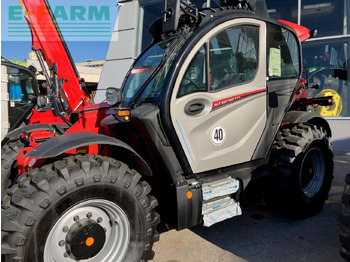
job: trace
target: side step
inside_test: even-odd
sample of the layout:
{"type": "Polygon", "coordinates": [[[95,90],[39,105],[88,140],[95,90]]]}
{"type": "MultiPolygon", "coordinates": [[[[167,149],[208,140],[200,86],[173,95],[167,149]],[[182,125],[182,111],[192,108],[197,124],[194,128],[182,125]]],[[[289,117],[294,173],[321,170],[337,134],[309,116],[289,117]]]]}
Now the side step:
{"type": "Polygon", "coordinates": [[[218,181],[216,181],[213,183],[204,183],[202,186],[203,201],[202,208],[202,213],[203,217],[204,225],[208,227],[216,223],[242,214],[240,206],[238,202],[231,198],[231,194],[236,193],[239,188],[239,181],[233,178],[229,177],[218,181]]]}

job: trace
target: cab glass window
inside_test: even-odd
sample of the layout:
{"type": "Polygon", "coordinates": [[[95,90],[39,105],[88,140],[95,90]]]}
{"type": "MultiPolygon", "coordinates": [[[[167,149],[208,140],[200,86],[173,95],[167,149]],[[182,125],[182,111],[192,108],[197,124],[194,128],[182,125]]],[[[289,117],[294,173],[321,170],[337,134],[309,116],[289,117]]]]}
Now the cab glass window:
{"type": "Polygon", "coordinates": [[[152,103],[157,104],[160,100],[161,93],[164,82],[165,79],[169,71],[173,61],[177,54],[178,49],[176,49],[168,58],[163,67],[155,76],[150,82],[144,90],[140,99],[138,102],[139,103],[151,102],[152,103]]]}
{"type": "Polygon", "coordinates": [[[253,80],[257,71],[258,59],[259,27],[247,25],[249,26],[235,26],[221,31],[210,39],[207,43],[202,46],[196,54],[189,65],[181,82],[177,97],[179,97],[196,92],[213,92],[238,85],[253,80]]]}
{"type": "Polygon", "coordinates": [[[123,103],[128,103],[133,100],[134,97],[138,95],[138,93],[146,82],[154,73],[162,61],[169,46],[175,38],[170,38],[153,46],[152,46],[147,50],[139,58],[135,63],[132,68],[129,72],[124,82],[122,87],[124,98],[123,103]]]}
{"type": "Polygon", "coordinates": [[[196,54],[189,65],[181,82],[177,96],[177,97],[181,97],[188,94],[196,92],[207,91],[207,75],[206,56],[207,58],[206,52],[205,45],[203,45],[196,54]]]}
{"type": "Polygon", "coordinates": [[[268,51],[267,49],[268,57],[268,75],[270,79],[287,78],[298,78],[300,71],[300,63],[298,41],[295,36],[291,32],[281,28],[275,25],[269,24],[268,27],[268,51]]]}
{"type": "Polygon", "coordinates": [[[24,70],[13,67],[8,67],[8,74],[9,98],[11,107],[24,105],[31,104],[34,98],[35,98],[35,94],[33,88],[33,78],[31,74],[24,70]]]}
{"type": "Polygon", "coordinates": [[[236,26],[222,31],[209,40],[209,63],[210,67],[209,82],[209,87],[211,91],[216,91],[250,81],[253,79],[257,70],[258,60],[258,46],[259,28],[256,26],[236,26]]]}

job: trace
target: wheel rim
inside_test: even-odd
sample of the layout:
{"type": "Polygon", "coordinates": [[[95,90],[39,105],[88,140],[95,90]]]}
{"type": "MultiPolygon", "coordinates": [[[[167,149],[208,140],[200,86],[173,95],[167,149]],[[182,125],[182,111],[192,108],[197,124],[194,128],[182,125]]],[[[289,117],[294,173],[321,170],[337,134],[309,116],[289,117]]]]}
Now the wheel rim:
{"type": "Polygon", "coordinates": [[[332,89],[324,89],[326,90],[323,90],[315,97],[319,98],[323,97],[332,96],[334,104],[329,106],[319,106],[315,107],[315,113],[321,116],[339,116],[341,113],[343,108],[343,104],[341,96],[334,90],[332,89]]]}
{"type": "Polygon", "coordinates": [[[304,194],[308,197],[314,197],[319,191],[323,183],[325,171],[325,166],[324,157],[320,149],[316,148],[313,148],[307,152],[304,157],[301,164],[300,179],[301,184],[304,194]]]}
{"type": "MultiPolygon", "coordinates": [[[[113,202],[101,199],[95,200],[87,200],[72,207],[63,214],[61,216],[52,227],[45,243],[44,254],[44,262],[53,261],[77,261],[67,247],[67,235],[77,223],[79,221],[84,221],[88,220],[102,227],[105,232],[105,240],[103,246],[96,255],[88,259],[82,259],[79,261],[115,261],[117,262],[122,261],[128,248],[130,240],[130,225],[129,220],[123,209],[113,202]]],[[[93,242],[90,237],[86,241],[88,247],[93,242]]]]}

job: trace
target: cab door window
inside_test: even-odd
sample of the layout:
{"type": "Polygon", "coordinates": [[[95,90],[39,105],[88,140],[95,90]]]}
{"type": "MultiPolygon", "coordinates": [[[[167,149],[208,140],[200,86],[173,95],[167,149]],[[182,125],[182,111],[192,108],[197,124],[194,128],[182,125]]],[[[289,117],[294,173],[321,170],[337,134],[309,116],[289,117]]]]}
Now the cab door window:
{"type": "Polygon", "coordinates": [[[209,40],[209,51],[210,49],[209,58],[210,63],[209,86],[211,91],[216,91],[237,85],[246,82],[251,81],[254,77],[257,70],[258,60],[258,46],[259,28],[256,26],[236,26],[222,31],[209,40]]]}
{"type": "Polygon", "coordinates": [[[250,25],[240,25],[225,29],[208,40],[198,51],[189,65],[181,82],[177,96],[178,98],[195,92],[214,92],[241,84],[253,80],[257,71],[258,59],[259,26],[250,25]]]}
{"type": "Polygon", "coordinates": [[[207,77],[208,79],[207,72],[207,58],[206,45],[203,45],[198,51],[192,60],[189,66],[186,71],[184,76],[181,82],[177,96],[177,97],[181,97],[191,93],[203,91],[207,91],[207,77]]]}
{"type": "Polygon", "coordinates": [[[300,59],[299,52],[298,41],[295,36],[291,32],[281,28],[281,27],[272,24],[268,24],[268,76],[270,79],[287,78],[298,78],[300,71],[300,59]]]}

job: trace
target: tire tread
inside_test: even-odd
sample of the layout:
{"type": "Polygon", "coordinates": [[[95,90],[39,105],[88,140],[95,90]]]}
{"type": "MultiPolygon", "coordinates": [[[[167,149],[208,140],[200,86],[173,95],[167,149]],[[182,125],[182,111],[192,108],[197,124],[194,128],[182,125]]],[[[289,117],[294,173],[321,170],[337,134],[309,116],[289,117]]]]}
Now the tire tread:
{"type": "Polygon", "coordinates": [[[6,261],[24,260],[25,254],[25,246],[27,239],[29,239],[40,215],[56,201],[62,196],[74,188],[78,188],[84,185],[92,185],[98,183],[120,184],[122,188],[134,196],[137,191],[135,198],[143,208],[145,216],[145,220],[150,221],[146,223],[147,238],[144,242],[146,247],[141,256],[141,261],[146,261],[152,259],[154,255],[152,248],[154,242],[159,240],[159,236],[156,230],[156,226],[160,223],[159,216],[155,211],[155,207],[159,204],[156,199],[150,195],[151,189],[148,183],[140,180],[141,176],[138,172],[129,169],[125,164],[110,158],[97,155],[89,155],[85,156],[79,155],[66,158],[33,170],[29,173],[25,173],[18,179],[18,183],[10,188],[2,202],[2,254],[6,254],[6,261]]]}

